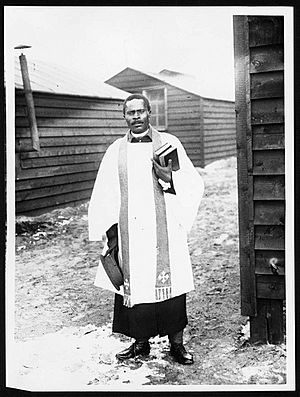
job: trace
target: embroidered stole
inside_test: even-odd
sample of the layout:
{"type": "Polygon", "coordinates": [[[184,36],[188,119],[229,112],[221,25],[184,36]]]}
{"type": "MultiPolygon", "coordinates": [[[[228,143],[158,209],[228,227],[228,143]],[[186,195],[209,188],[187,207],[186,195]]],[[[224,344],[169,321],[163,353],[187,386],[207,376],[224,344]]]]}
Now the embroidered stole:
{"type": "MultiPolygon", "coordinates": [[[[168,231],[167,226],[166,207],[164,193],[153,169],[152,176],[156,218],[156,234],[157,238],[156,247],[156,274],[155,297],[155,301],[162,301],[172,297],[169,252],[168,231]]],[[[122,264],[121,264],[124,277],[124,299],[123,304],[128,307],[132,307],[131,300],[130,269],[129,237],[128,214],[128,177],[127,158],[128,136],[127,134],[121,139],[119,151],[118,166],[121,200],[119,219],[119,223],[121,242],[122,264]]],[[[155,129],[151,128],[152,138],[153,153],[162,146],[161,136],[155,129]]]]}

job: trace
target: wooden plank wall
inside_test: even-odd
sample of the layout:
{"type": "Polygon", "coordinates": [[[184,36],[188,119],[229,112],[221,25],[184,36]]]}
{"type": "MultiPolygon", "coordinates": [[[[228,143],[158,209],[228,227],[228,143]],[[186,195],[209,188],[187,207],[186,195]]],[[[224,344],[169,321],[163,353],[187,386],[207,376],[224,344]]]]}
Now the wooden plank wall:
{"type": "Polygon", "coordinates": [[[248,17],[249,31],[250,82],[251,115],[253,162],[253,196],[254,218],[254,236],[256,288],[258,315],[252,321],[252,339],[263,339],[263,329],[260,316],[264,316],[268,312],[273,311],[273,319],[276,323],[267,338],[271,342],[279,342],[283,339],[282,331],[283,325],[282,302],[285,298],[285,280],[284,229],[285,225],[284,138],[284,74],[283,17],[248,17]]]}
{"type": "Polygon", "coordinates": [[[234,102],[203,98],[203,107],[202,105],[203,113],[204,148],[204,160],[206,165],[213,161],[236,155],[236,130],[235,107],[234,102]]]}
{"type": "Polygon", "coordinates": [[[128,69],[107,81],[109,84],[132,93],[141,93],[143,89],[150,87],[167,87],[167,98],[168,132],[178,137],[184,146],[189,157],[195,166],[204,167],[203,148],[203,135],[200,129],[201,120],[200,115],[200,98],[197,96],[155,79],[142,73],[128,69]]]}
{"type": "Polygon", "coordinates": [[[204,152],[203,131],[201,128],[201,123],[202,117],[201,113],[200,100],[199,96],[194,95],[178,88],[167,85],[168,122],[168,132],[178,137],[186,150],[187,154],[195,166],[204,167],[204,152]]]}
{"type": "Polygon", "coordinates": [[[97,170],[104,153],[108,146],[116,139],[124,135],[126,128],[122,114],[122,100],[89,98],[41,93],[34,93],[34,99],[41,150],[37,152],[32,150],[29,126],[24,95],[21,90],[16,90],[16,214],[36,215],[62,206],[75,205],[90,198],[97,170]]]}
{"type": "Polygon", "coordinates": [[[188,155],[195,166],[203,167],[213,161],[230,156],[236,155],[235,107],[234,102],[203,98],[199,96],[173,86],[131,69],[127,69],[118,75],[111,78],[108,83],[116,87],[134,93],[140,92],[147,87],[155,87],[159,86],[167,88],[167,98],[168,132],[178,137],[184,145],[188,155]]]}
{"type": "Polygon", "coordinates": [[[237,104],[237,113],[244,106],[247,113],[246,121],[239,121],[237,130],[238,136],[238,147],[244,148],[238,163],[240,170],[240,199],[239,210],[242,229],[248,231],[246,236],[241,235],[243,253],[241,253],[242,305],[242,314],[250,316],[251,337],[253,341],[276,343],[283,340],[283,308],[282,303],[285,298],[285,251],[284,235],[285,215],[284,121],[284,68],[283,45],[283,17],[277,16],[238,16],[234,18],[235,40],[236,84],[240,83],[244,72],[243,88],[246,95],[237,104]],[[245,192],[249,210],[245,210],[241,201],[242,196],[245,192]],[[248,136],[241,139],[243,135],[242,128],[249,132],[248,136]],[[250,280],[251,289],[245,285],[250,280]],[[243,185],[247,179],[248,187],[243,185]],[[247,262],[246,255],[251,260],[247,262]]]}

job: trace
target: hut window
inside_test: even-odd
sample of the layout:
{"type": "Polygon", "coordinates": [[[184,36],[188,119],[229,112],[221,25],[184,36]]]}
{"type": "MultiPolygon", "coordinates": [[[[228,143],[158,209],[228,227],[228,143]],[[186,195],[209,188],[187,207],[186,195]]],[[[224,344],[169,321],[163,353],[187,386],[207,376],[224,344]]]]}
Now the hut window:
{"type": "Polygon", "coordinates": [[[162,131],[167,129],[167,114],[166,109],[167,111],[166,102],[166,88],[148,88],[143,90],[143,94],[148,98],[151,104],[151,124],[157,129],[162,131]]]}

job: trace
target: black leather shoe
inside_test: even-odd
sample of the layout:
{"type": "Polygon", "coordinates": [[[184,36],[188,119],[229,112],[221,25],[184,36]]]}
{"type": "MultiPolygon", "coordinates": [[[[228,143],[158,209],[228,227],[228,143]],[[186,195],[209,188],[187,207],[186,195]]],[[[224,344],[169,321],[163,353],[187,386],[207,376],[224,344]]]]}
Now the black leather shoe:
{"type": "Polygon", "coordinates": [[[193,358],[192,354],[188,353],[183,345],[184,344],[171,344],[170,353],[178,363],[185,365],[188,365],[193,364],[194,361],[193,358]]]}
{"type": "Polygon", "coordinates": [[[150,352],[150,345],[148,341],[137,342],[136,340],[130,347],[129,347],[117,354],[116,353],[116,358],[120,360],[124,360],[136,357],[142,355],[148,355],[150,352]]]}

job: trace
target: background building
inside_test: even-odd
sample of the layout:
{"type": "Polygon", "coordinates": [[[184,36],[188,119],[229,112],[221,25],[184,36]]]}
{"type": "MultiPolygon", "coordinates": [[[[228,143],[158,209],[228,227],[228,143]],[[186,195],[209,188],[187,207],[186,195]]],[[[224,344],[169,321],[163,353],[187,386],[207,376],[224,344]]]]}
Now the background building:
{"type": "Polygon", "coordinates": [[[236,154],[235,109],[234,102],[223,98],[214,98],[212,93],[207,92],[205,87],[201,87],[193,77],[188,75],[164,69],[157,74],[139,71],[128,67],[106,81],[109,85],[134,93],[143,93],[150,99],[152,110],[151,123],[157,130],[168,132],[178,137],[183,144],[194,165],[202,167],[213,161],[236,154]]]}
{"type": "Polygon", "coordinates": [[[28,61],[28,68],[34,104],[40,149],[35,151],[32,146],[31,131],[28,116],[28,110],[25,99],[19,60],[15,61],[15,90],[16,112],[15,124],[16,130],[16,214],[34,215],[67,205],[76,205],[90,198],[98,167],[107,148],[114,140],[124,135],[126,131],[122,110],[122,102],[129,94],[106,84],[90,81],[86,76],[77,76],[62,68],[41,62],[28,61]]]}

